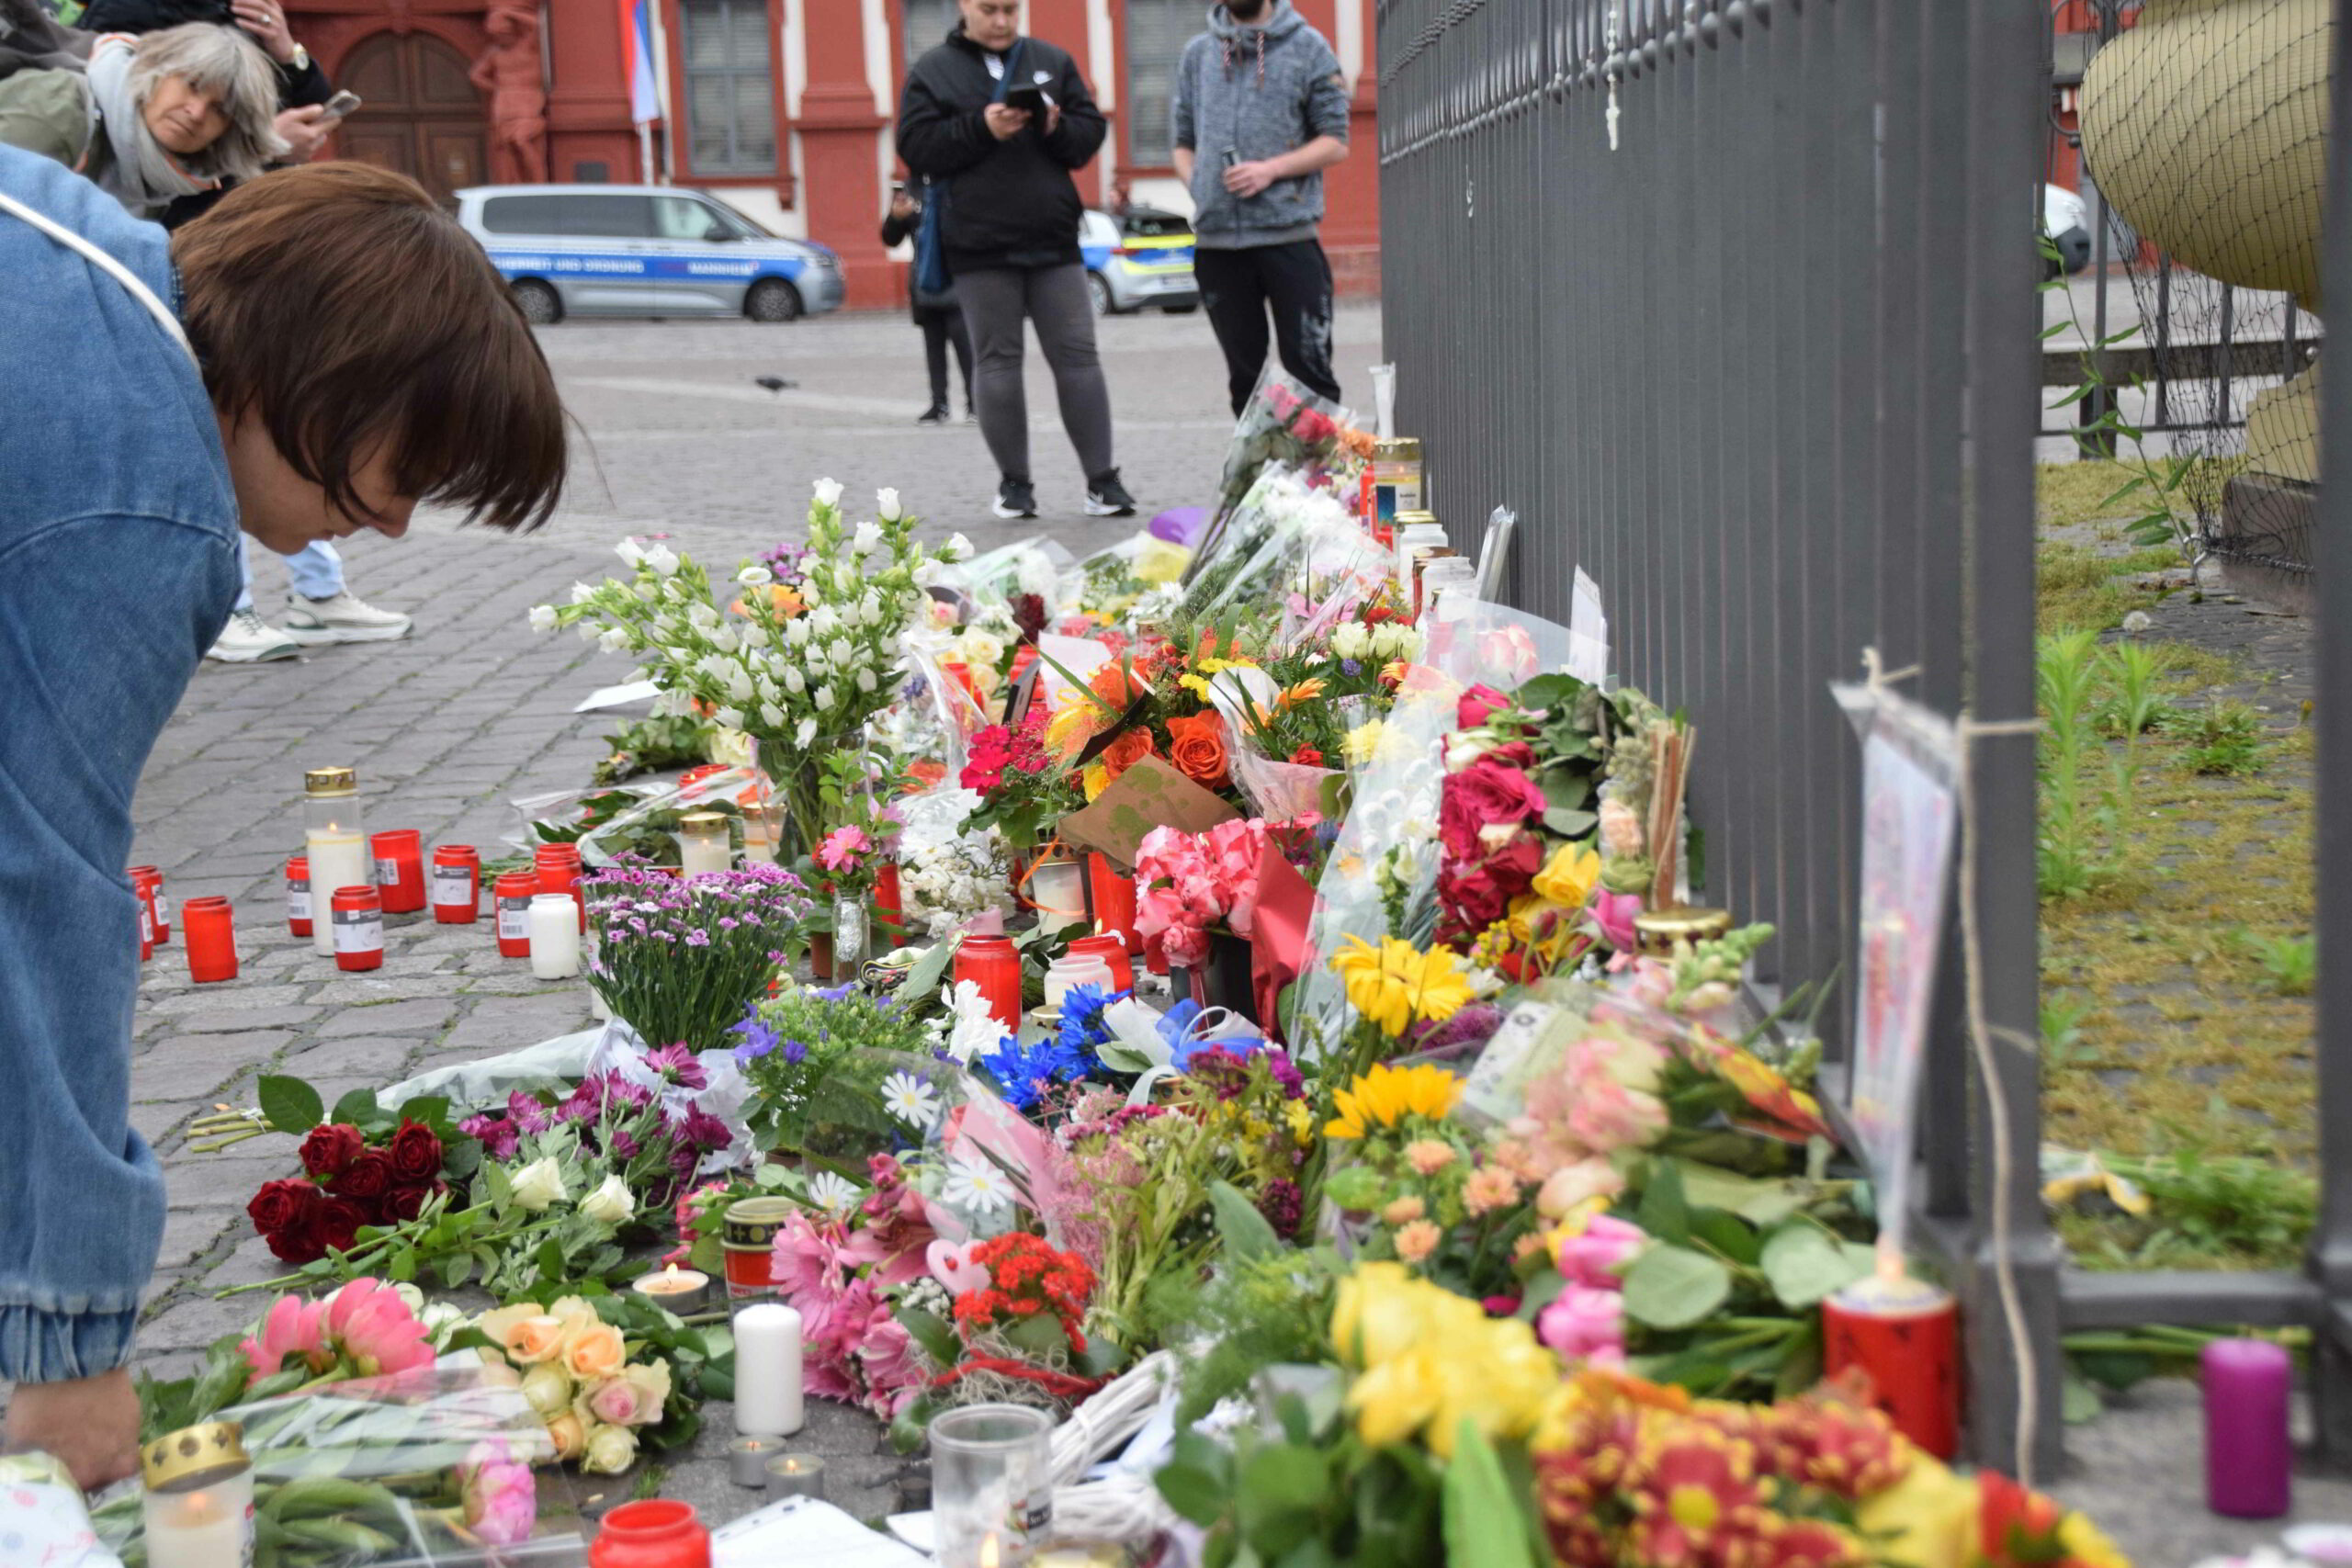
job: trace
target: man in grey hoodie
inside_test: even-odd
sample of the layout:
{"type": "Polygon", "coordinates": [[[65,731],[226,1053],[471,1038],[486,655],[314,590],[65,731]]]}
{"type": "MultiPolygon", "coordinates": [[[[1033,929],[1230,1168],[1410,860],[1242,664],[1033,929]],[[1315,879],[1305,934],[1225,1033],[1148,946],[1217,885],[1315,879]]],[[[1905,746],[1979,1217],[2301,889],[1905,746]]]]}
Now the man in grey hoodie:
{"type": "Polygon", "coordinates": [[[1348,156],[1348,98],[1339,62],[1329,44],[1284,0],[1227,0],[1208,11],[1209,31],[1193,39],[1181,57],[1172,98],[1174,168],[1188,184],[1194,201],[1195,271],[1205,310],[1227,360],[1231,404],[1238,415],[1261,376],[1272,334],[1283,368],[1312,391],[1336,400],[1340,389],[1331,367],[1332,274],[1316,232],[1324,211],[1322,171],[1348,156]]]}

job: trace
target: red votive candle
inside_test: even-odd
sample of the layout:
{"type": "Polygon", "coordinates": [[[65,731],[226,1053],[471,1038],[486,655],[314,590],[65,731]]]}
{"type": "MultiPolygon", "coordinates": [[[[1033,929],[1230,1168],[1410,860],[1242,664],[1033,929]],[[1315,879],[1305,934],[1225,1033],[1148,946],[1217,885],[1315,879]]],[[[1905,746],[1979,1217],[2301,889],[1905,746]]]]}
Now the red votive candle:
{"type": "Polygon", "coordinates": [[[2290,1420],[2292,1375],[2291,1357],[2284,1347],[2259,1339],[2241,1338],[2209,1342],[2200,1354],[2208,1505],[2212,1512],[2235,1518],[2267,1519],[2285,1516],[2291,1507],[2293,1454],[2290,1420]]]}
{"type": "Polygon", "coordinates": [[[1118,933],[1107,931],[1072,941],[1069,948],[1070,954],[1099,956],[1112,971],[1114,990],[1132,990],[1134,982],[1132,963],[1125,942],[1118,933]]]}
{"type": "Polygon", "coordinates": [[[579,928],[584,934],[587,925],[584,904],[579,886],[582,873],[582,856],[575,843],[541,844],[535,852],[535,862],[539,876],[538,891],[568,894],[579,907],[579,928]]]}
{"type": "Polygon", "coordinates": [[[627,1502],[611,1509],[605,1517],[589,1551],[590,1568],[711,1568],[711,1538],[691,1505],[664,1498],[627,1502]]]}
{"type": "Polygon", "coordinates": [[[168,944],[171,933],[170,907],[163,889],[163,880],[160,871],[153,866],[133,866],[128,873],[134,889],[148,907],[156,945],[168,944]]]}
{"type": "Polygon", "coordinates": [[[134,888],[134,895],[140,935],[140,960],[143,964],[151,960],[154,946],[154,937],[152,909],[143,898],[138,897],[134,888]]]}
{"type": "Polygon", "coordinates": [[[493,886],[497,946],[502,957],[528,958],[530,951],[528,914],[532,897],[540,890],[540,878],[537,872],[511,872],[499,874],[493,886]]]}
{"type": "Polygon", "coordinates": [[[313,908],[307,855],[289,856],[286,868],[287,912],[289,933],[300,938],[313,935],[312,916],[313,908]]]}
{"type": "Polygon", "coordinates": [[[1101,852],[1091,852],[1087,858],[1089,897],[1096,932],[1114,932],[1124,938],[1129,952],[1139,950],[1140,939],[1136,913],[1136,892],[1133,874],[1122,872],[1101,852]]]}
{"type": "Polygon", "coordinates": [[[438,846],[434,852],[431,889],[433,913],[436,923],[476,923],[479,915],[480,865],[478,852],[470,845],[456,844],[438,846]]]}
{"type": "Polygon", "coordinates": [[[1022,995],[1022,968],[1019,954],[1005,936],[967,935],[961,939],[954,959],[953,978],[957,984],[969,979],[978,985],[994,1020],[1008,1031],[1018,1031],[1022,995]]]}
{"type": "Polygon", "coordinates": [[[238,973],[238,959],[234,943],[233,913],[227,898],[220,897],[203,897],[188,900],[183,910],[183,936],[190,976],[196,983],[215,983],[234,979],[238,973]]]}
{"type": "Polygon", "coordinates": [[[403,913],[421,911],[427,906],[421,832],[404,829],[382,831],[372,836],[371,842],[382,912],[403,913]]]}
{"type": "Polygon", "coordinates": [[[884,861],[877,869],[873,897],[878,933],[886,937],[890,947],[895,948],[904,945],[903,907],[899,869],[894,861],[884,861]]]}
{"type": "Polygon", "coordinates": [[[1917,1280],[1872,1276],[1852,1284],[1822,1303],[1826,1371],[1832,1376],[1857,1367],[1869,1376],[1874,1404],[1911,1442],[1939,1459],[1951,1460],[1958,1451],[1961,1396],[1957,1305],[1950,1292],[1917,1280]]]}
{"type": "Polygon", "coordinates": [[[379,889],[368,886],[356,886],[335,889],[330,901],[335,961],[339,969],[350,971],[372,970],[380,966],[383,959],[383,931],[381,903],[379,889]]]}
{"type": "Polygon", "coordinates": [[[682,801],[696,801],[707,793],[701,786],[704,780],[728,771],[728,764],[712,763],[700,765],[685,770],[679,777],[679,796],[682,801]]]}

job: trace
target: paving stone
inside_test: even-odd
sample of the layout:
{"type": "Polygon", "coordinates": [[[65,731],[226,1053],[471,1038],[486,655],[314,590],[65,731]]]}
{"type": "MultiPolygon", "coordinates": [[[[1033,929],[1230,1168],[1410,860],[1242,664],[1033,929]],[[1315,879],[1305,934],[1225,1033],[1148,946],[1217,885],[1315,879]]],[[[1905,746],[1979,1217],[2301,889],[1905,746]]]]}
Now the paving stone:
{"type": "Polygon", "coordinates": [[[184,1287],[160,1306],[139,1328],[139,1341],[142,1350],[201,1350],[225,1336],[248,1330],[268,1307],[269,1296],[258,1292],[218,1301],[199,1283],[184,1287]]]}
{"type": "Polygon", "coordinates": [[[141,1062],[191,1055],[253,1061],[268,1059],[298,1037],[293,1032],[285,1030],[258,1030],[232,1034],[173,1034],[157,1039],[136,1059],[141,1062]]]}
{"type": "Polygon", "coordinates": [[[372,974],[356,974],[311,987],[305,1000],[320,1006],[369,1008],[400,1001],[447,998],[451,989],[449,977],[425,975],[396,976],[378,979],[372,974]]]}
{"type": "Polygon", "coordinates": [[[167,1013],[268,1009],[301,1002],[303,987],[298,985],[249,985],[239,982],[228,982],[221,985],[193,989],[188,992],[160,998],[150,1004],[153,1011],[167,1013]]]}
{"type": "Polygon", "coordinates": [[[322,1009],[312,1006],[287,1006],[239,1010],[209,1010],[181,1015],[172,1021],[181,1032],[194,1033],[220,1033],[305,1024],[319,1017],[322,1009]]]}
{"type": "Polygon", "coordinates": [[[455,995],[442,995],[427,998],[396,1001],[339,1011],[321,1022],[313,1032],[323,1039],[345,1035],[374,1035],[437,1032],[458,1014],[462,1004],[455,995]]]}
{"type": "Polygon", "coordinates": [[[163,1103],[190,1110],[221,1100],[236,1102],[242,1088],[254,1070],[253,1063],[240,1060],[209,1059],[192,1055],[152,1066],[144,1059],[134,1064],[130,1083],[133,1103],[163,1103]]]}
{"type": "Polygon", "coordinates": [[[358,1036],[323,1042],[284,1058],[278,1071],[312,1081],[331,1076],[338,1077],[378,1076],[385,1082],[395,1081],[421,1043],[414,1038],[358,1036]]]}
{"type": "Polygon", "coordinates": [[[159,1268],[176,1269],[185,1267],[210,1251],[222,1234],[232,1227],[230,1212],[224,1209],[181,1210],[167,1215],[159,1258],[159,1268]]]}

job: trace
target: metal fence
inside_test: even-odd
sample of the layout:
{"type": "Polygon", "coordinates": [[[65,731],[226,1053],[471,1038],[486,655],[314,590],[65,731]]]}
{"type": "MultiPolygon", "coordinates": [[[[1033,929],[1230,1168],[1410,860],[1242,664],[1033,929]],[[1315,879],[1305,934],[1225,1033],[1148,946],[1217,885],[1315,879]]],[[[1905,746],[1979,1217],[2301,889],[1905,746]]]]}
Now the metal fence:
{"type": "MultiPolygon", "coordinates": [[[[2041,417],[2040,265],[2030,222],[2051,100],[2045,0],[1383,0],[1378,15],[1385,344],[1399,370],[1398,429],[1426,441],[1434,508],[1466,553],[1499,503],[1521,517],[1509,601],[1562,621],[1577,566],[1601,587],[1620,678],[1688,711],[1698,739],[1692,812],[1705,841],[1706,900],[1781,928],[1758,980],[1767,987],[1827,977],[1853,950],[1859,830],[1856,750],[1826,689],[1873,646],[1929,706],[1995,726],[2033,714],[2034,444],[2041,417]]],[[[1976,976],[1996,1058],[1989,1084],[1969,1070],[1958,953],[1946,955],[1926,1089],[1920,1207],[1967,1309],[1972,1432],[1981,1452],[2006,1461],[2023,1416],[2042,1472],[2057,1454],[2061,1322],[2318,1320],[2319,1301],[2304,1280],[2102,1282],[2064,1274],[2039,1196],[2034,743],[2011,734],[1975,740],[1969,781],[1984,831],[1963,846],[1959,882],[1977,895],[1984,938],[1976,976]],[[2020,1157],[1996,1171],[1984,1132],[1997,1102],[2020,1157]],[[1991,1298],[2006,1272],[2026,1328],[2020,1347],[1991,1298]],[[2023,1406],[2021,1364],[2040,1369],[2023,1406]]],[[[2352,1179],[2331,1166],[2330,1204],[2352,1213],[2352,1179]]],[[[2329,249],[2339,277],[2352,272],[2352,244],[2329,249]]],[[[2325,1006],[2352,1010],[2343,969],[2325,1006]]],[[[2352,1104],[2323,1122],[2352,1136],[2352,1104]]],[[[2341,731],[2328,760],[2352,765],[2341,731]]]]}

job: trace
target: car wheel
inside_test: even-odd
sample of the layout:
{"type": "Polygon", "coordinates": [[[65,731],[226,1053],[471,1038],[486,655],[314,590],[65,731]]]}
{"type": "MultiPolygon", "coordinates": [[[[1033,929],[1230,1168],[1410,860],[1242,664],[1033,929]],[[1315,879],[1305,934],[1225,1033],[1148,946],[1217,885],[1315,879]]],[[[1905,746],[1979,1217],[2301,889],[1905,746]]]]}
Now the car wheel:
{"type": "Polygon", "coordinates": [[[773,323],[795,321],[804,314],[803,301],[797,288],[787,281],[772,278],[755,284],[746,297],[744,313],[754,321],[773,323]]]}
{"type": "Polygon", "coordinates": [[[1117,313],[1107,281],[1099,274],[1090,271],[1087,275],[1087,285],[1094,313],[1098,318],[1117,313]]]}
{"type": "Polygon", "coordinates": [[[1188,315],[1195,312],[1199,308],[1197,302],[1170,305],[1163,308],[1166,314],[1174,315],[1188,315]]]}
{"type": "Polygon", "coordinates": [[[551,325],[560,321],[564,315],[562,301],[554,288],[546,283],[534,280],[522,280],[512,285],[512,294],[525,319],[535,326],[551,325]]]}

